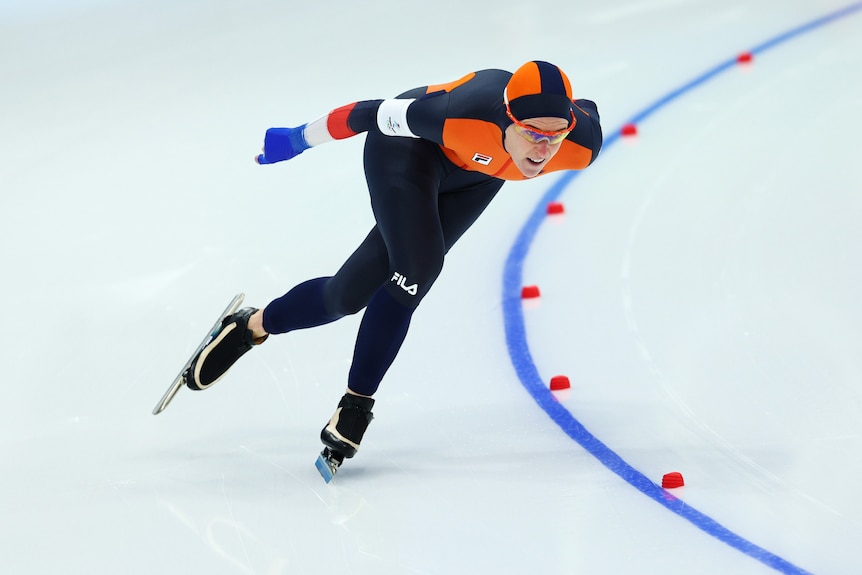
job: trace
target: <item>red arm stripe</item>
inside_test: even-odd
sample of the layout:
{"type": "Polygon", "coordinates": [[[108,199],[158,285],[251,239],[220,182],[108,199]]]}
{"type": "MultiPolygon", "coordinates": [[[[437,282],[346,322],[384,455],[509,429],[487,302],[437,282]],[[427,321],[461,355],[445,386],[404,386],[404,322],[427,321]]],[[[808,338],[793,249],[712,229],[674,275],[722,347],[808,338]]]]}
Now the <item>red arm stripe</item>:
{"type": "Polygon", "coordinates": [[[348,138],[358,134],[349,127],[348,120],[350,114],[353,110],[357,103],[356,102],[340,107],[330,112],[327,119],[327,128],[331,136],[336,140],[348,138]]]}

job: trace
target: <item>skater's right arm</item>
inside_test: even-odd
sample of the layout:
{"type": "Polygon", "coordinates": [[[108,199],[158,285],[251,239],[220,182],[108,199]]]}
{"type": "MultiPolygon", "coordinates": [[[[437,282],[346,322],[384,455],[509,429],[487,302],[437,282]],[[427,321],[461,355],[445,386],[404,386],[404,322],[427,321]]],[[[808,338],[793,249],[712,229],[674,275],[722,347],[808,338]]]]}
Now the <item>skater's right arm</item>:
{"type": "Polygon", "coordinates": [[[293,128],[271,128],[266,131],[263,152],[255,160],[260,164],[270,164],[290,159],[311,147],[335,140],[345,139],[367,131],[376,130],[385,135],[417,138],[423,137],[427,124],[439,124],[432,131],[441,132],[445,114],[432,113],[436,121],[428,121],[426,112],[412,121],[424,129],[411,129],[407,122],[407,110],[417,98],[395,98],[383,100],[367,100],[352,103],[333,110],[326,115],[312,122],[293,128]]]}
{"type": "Polygon", "coordinates": [[[369,129],[364,124],[367,117],[375,114],[382,100],[373,100],[353,103],[333,110],[326,115],[312,122],[291,128],[271,128],[266,131],[264,142],[263,153],[257,156],[256,161],[260,164],[269,164],[291,159],[311,147],[334,140],[347,138],[369,129]]]}

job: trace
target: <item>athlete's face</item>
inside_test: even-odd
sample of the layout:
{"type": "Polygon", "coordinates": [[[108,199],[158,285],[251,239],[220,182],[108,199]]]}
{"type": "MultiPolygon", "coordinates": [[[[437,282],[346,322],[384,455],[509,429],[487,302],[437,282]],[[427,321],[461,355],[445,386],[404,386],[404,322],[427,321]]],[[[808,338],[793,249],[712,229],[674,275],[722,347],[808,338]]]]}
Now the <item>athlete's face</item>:
{"type": "MultiPolygon", "coordinates": [[[[563,142],[552,144],[548,138],[544,138],[536,142],[518,133],[514,123],[506,128],[504,146],[515,164],[525,177],[530,178],[537,176],[559,149],[563,142]]],[[[565,119],[550,117],[541,117],[524,120],[523,123],[540,131],[547,132],[553,132],[566,129],[568,123],[565,119]]]]}

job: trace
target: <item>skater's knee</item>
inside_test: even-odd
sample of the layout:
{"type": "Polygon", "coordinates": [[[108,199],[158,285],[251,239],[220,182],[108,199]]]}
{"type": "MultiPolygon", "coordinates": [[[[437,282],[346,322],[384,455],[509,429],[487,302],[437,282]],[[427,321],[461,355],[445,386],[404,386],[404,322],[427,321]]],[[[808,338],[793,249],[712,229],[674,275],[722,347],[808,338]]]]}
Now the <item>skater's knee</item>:
{"type": "Polygon", "coordinates": [[[438,261],[428,262],[420,268],[411,268],[416,270],[394,268],[385,287],[391,295],[400,303],[406,306],[416,308],[429,291],[442,270],[443,261],[442,256],[438,261]]]}

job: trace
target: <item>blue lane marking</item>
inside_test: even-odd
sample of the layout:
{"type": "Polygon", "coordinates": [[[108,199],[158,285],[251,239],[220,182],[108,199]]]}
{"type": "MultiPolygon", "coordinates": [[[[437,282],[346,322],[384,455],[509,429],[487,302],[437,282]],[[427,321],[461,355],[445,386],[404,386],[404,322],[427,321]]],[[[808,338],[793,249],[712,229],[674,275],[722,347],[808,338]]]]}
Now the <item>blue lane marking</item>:
{"type": "MultiPolygon", "coordinates": [[[[503,281],[503,310],[506,340],[511,361],[522,384],[538,404],[565,433],[612,471],[641,492],[710,535],[781,573],[799,575],[810,573],[734,533],[713,519],[670,494],[630,465],[610,448],[592,434],[567,410],[554,398],[542,379],[532,358],[527,340],[520,291],[523,284],[523,264],[540,225],[546,218],[546,203],[556,200],[580,172],[566,172],[549,188],[529,217],[516,238],[505,263],[503,281]]],[[[810,31],[862,10],[862,2],[857,2],[776,36],[748,51],[756,55],[810,31]]],[[[736,65],[736,57],[718,65],[664,96],[635,115],[627,123],[638,123],[675,99],[736,65]]],[[[620,128],[605,138],[604,153],[619,139],[620,128]]]]}

